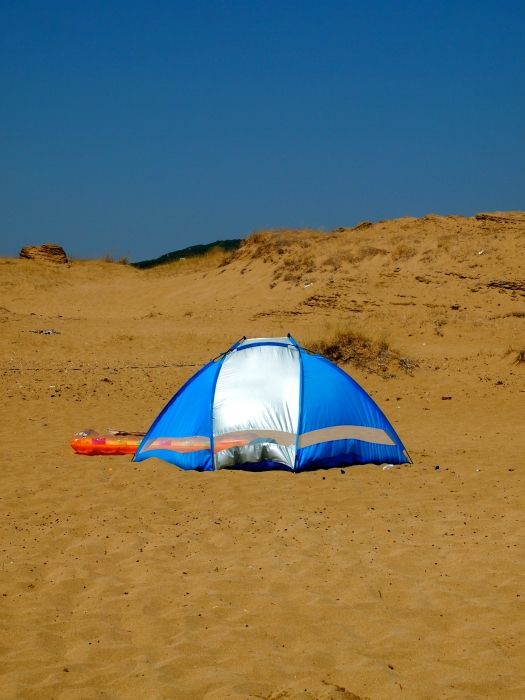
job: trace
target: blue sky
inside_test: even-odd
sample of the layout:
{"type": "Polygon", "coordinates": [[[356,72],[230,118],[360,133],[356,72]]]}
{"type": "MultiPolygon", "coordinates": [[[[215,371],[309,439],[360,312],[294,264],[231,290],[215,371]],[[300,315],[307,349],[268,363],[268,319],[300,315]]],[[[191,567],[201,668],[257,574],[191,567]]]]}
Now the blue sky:
{"type": "Polygon", "coordinates": [[[16,255],[22,245],[56,241],[75,257],[127,256],[132,260],[150,258],[187,245],[243,236],[260,228],[303,227],[330,229],[363,220],[430,213],[472,214],[480,210],[525,208],[525,2],[395,2],[177,1],[0,0],[0,255],[16,255]]]}

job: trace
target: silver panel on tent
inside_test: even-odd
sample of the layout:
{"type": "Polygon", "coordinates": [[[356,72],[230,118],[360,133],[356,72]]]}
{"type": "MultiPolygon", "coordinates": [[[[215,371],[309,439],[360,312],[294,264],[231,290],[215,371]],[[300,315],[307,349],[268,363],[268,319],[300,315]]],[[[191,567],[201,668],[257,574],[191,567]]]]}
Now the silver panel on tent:
{"type": "MultiPolygon", "coordinates": [[[[295,437],[298,428],[300,389],[300,361],[298,349],[286,338],[273,340],[286,343],[286,347],[279,345],[255,345],[246,349],[234,350],[225,358],[218,377],[215,391],[213,409],[213,430],[214,438],[221,436],[233,437],[238,434],[248,433],[251,438],[249,443],[218,451],[215,455],[215,469],[248,462],[275,461],[293,469],[295,461],[295,437]]],[[[253,339],[242,344],[249,346],[259,341],[253,339]]]]}

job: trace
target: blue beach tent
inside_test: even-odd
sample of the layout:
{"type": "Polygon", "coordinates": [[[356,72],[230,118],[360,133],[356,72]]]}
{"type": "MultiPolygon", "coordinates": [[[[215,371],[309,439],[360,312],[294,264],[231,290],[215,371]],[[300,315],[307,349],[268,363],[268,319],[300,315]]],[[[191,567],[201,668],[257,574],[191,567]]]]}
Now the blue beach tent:
{"type": "Polygon", "coordinates": [[[134,462],[153,457],[161,458],[183,469],[208,471],[236,467],[255,470],[280,469],[294,471],[369,463],[403,464],[410,461],[401,441],[386,417],[367,393],[346,373],[324,357],[313,354],[300,347],[292,337],[266,338],[244,339],[235,344],[225,353],[203,367],[179,390],[158,416],[142,441],[134,457],[134,462]]]}

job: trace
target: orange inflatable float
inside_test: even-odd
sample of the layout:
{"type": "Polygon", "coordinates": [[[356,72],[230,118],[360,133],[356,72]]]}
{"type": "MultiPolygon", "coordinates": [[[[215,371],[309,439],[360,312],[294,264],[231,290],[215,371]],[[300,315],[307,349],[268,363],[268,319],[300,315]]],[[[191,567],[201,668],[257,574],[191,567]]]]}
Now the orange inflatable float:
{"type": "MultiPolygon", "coordinates": [[[[134,455],[144,436],[144,433],[130,433],[123,431],[111,431],[106,434],[100,434],[93,430],[86,430],[75,434],[70,443],[71,447],[77,454],[81,454],[94,456],[99,455],[134,455]]],[[[210,442],[209,438],[198,436],[186,438],[156,438],[143,450],[163,449],[183,453],[187,453],[210,449],[210,442]]],[[[223,450],[245,445],[249,442],[246,437],[220,436],[214,440],[214,452],[219,452],[223,450]]]]}
{"type": "Polygon", "coordinates": [[[142,439],[143,435],[139,433],[127,433],[123,431],[116,431],[105,434],[100,434],[93,430],[87,430],[75,434],[70,443],[73,450],[78,454],[91,455],[134,455],[142,439]]]}

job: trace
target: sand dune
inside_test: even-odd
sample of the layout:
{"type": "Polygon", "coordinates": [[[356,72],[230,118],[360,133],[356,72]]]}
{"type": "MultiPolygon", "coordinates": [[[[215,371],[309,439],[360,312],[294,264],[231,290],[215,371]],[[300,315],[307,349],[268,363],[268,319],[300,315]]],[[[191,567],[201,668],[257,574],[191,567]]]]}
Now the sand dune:
{"type": "Polygon", "coordinates": [[[144,271],[113,263],[77,261],[65,266],[27,260],[0,260],[0,366],[4,399],[1,406],[3,445],[0,592],[0,698],[80,700],[150,698],[375,700],[382,698],[445,699],[525,698],[524,479],[525,364],[517,360],[525,349],[525,213],[495,212],[471,218],[430,216],[381,222],[332,232],[260,232],[232,255],[216,253],[144,271]],[[170,396],[199,366],[241,336],[293,335],[307,346],[347,328],[386,344],[410,365],[344,366],[377,399],[409,449],[415,464],[388,471],[373,466],[292,474],[225,471],[203,474],[183,473],[155,459],[134,465],[127,457],[86,458],[72,454],[67,442],[81,428],[145,430],[170,396]]]}

